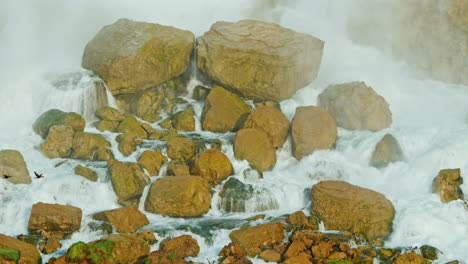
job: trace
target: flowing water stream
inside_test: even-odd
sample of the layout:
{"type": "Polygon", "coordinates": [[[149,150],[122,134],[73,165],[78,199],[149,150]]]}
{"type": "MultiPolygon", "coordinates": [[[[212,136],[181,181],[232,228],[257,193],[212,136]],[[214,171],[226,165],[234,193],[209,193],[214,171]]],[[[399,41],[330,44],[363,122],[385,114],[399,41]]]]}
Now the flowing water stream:
{"type": "MultiPolygon", "coordinates": [[[[207,0],[193,1],[60,1],[56,0],[28,1],[7,0],[0,2],[0,149],[16,149],[22,152],[30,172],[37,171],[47,176],[28,185],[14,185],[0,179],[0,233],[13,236],[27,233],[27,225],[32,204],[39,202],[68,204],[82,208],[84,215],[119,207],[103,163],[91,163],[100,176],[98,183],[90,182],[74,175],[73,167],[80,162],[71,160],[58,168],[53,167],[62,159],[51,160],[44,157],[38,149],[42,139],[32,131],[31,124],[43,112],[51,108],[79,112],[88,119],[86,131],[96,132],[90,125],[93,120],[94,105],[86,103],[96,100],[95,76],[80,68],[81,56],[85,45],[101,27],[123,17],[136,20],[170,25],[192,31],[197,36],[208,30],[210,25],[218,20],[235,21],[246,18],[261,19],[313,35],[325,41],[324,55],[318,77],[312,84],[300,90],[290,99],[281,102],[281,109],[291,120],[297,106],[314,105],[318,94],[330,84],[363,80],[387,100],[393,115],[393,123],[390,128],[377,132],[338,130],[339,136],[335,150],[317,152],[298,161],[290,155],[290,141],[277,151],[278,162],[272,170],[264,173],[264,179],[246,176],[247,162],[234,160],[232,145],[224,144],[222,149],[229,157],[240,180],[251,184],[262,191],[245,205],[246,212],[225,214],[220,209],[219,187],[215,188],[211,209],[206,216],[198,219],[178,219],[147,213],[151,227],[161,238],[170,235],[191,234],[200,242],[201,254],[192,260],[203,262],[215,258],[223,246],[229,243],[229,231],[243,224],[245,218],[258,214],[260,208],[272,209],[264,212],[269,216],[278,216],[300,210],[309,210],[308,190],[320,180],[339,179],[383,193],[394,204],[396,211],[392,234],[386,242],[387,246],[417,246],[428,244],[437,247],[443,252],[440,262],[456,259],[468,261],[468,210],[461,200],[443,204],[437,195],[431,193],[431,182],[441,168],[460,168],[463,176],[468,170],[468,87],[432,80],[423,80],[415,78],[411,67],[404,62],[384,54],[374,47],[359,45],[351,41],[346,28],[346,19],[352,10],[350,2],[325,0],[257,1],[246,0],[226,1],[207,0]],[[408,161],[395,163],[381,170],[369,166],[369,160],[375,145],[387,133],[392,133],[399,142],[408,161]]],[[[62,243],[63,247],[54,256],[61,255],[73,242],[97,240],[102,234],[88,229],[89,217],[84,217],[81,230],[62,243]]],[[[219,138],[227,144],[229,136],[200,131],[199,117],[203,104],[189,100],[198,116],[196,132],[207,138],[219,138]]],[[[119,160],[134,161],[145,147],[125,158],[118,152],[115,142],[116,133],[104,133],[113,144],[113,152],[119,160]]],[[[464,193],[468,194],[468,183],[460,185],[464,193]]],[[[253,259],[253,263],[265,263],[259,259],[253,259]]]]}

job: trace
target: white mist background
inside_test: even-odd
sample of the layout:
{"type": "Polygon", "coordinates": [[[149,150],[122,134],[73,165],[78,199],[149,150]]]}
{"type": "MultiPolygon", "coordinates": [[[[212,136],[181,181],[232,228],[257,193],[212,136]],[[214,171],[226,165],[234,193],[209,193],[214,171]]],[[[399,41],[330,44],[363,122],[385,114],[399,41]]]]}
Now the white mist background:
{"type": "MultiPolygon", "coordinates": [[[[461,168],[463,176],[468,170],[468,87],[431,80],[416,79],[410,66],[403,61],[395,59],[370,46],[357,45],[351,41],[347,31],[347,19],[354,10],[352,1],[324,0],[259,1],[245,0],[228,1],[214,0],[185,1],[181,0],[163,1],[77,1],[39,0],[25,1],[7,0],[0,3],[0,149],[12,148],[22,151],[30,171],[38,170],[48,176],[45,181],[35,181],[29,186],[15,186],[0,180],[0,233],[11,235],[25,233],[32,203],[40,202],[71,204],[82,208],[85,214],[118,207],[114,194],[103,169],[98,183],[89,183],[72,174],[73,163],[56,170],[53,166],[57,161],[44,158],[36,148],[42,140],[32,132],[31,126],[36,117],[47,109],[60,106],[65,111],[70,111],[76,100],[77,91],[57,96],[58,92],[45,77],[49,74],[81,70],[81,57],[86,43],[103,27],[123,17],[136,20],[163,24],[189,30],[198,36],[208,30],[211,24],[219,20],[230,21],[253,18],[274,22],[301,32],[305,32],[325,40],[325,50],[319,75],[313,83],[297,92],[292,98],[281,103],[283,111],[291,119],[297,106],[315,104],[317,95],[330,84],[353,81],[365,81],[389,102],[393,117],[392,128],[374,133],[363,131],[350,132],[340,128],[336,151],[318,151],[298,162],[290,156],[287,145],[278,152],[278,163],[273,171],[266,172],[261,184],[274,192],[281,211],[291,213],[302,208],[308,202],[303,190],[324,179],[340,179],[384,193],[393,203],[397,211],[394,223],[394,231],[387,242],[387,246],[419,246],[425,244],[436,246],[444,252],[441,261],[456,259],[468,261],[468,211],[460,201],[443,204],[430,191],[432,180],[442,168],[461,168]],[[401,144],[408,162],[395,163],[382,170],[369,167],[368,163],[375,144],[388,132],[392,133],[401,144]]],[[[227,231],[220,231],[216,246],[203,246],[200,261],[215,254],[214,250],[227,244],[227,231]]],[[[96,239],[96,235],[85,228],[63,247],[75,241],[96,239]]],[[[235,162],[236,174],[245,168],[245,163],[235,162]]],[[[151,215],[153,221],[173,221],[167,218],[151,215]]],[[[232,146],[226,146],[224,150],[233,161],[232,146]]],[[[207,217],[220,217],[215,207],[207,217]]],[[[465,182],[461,187],[468,195],[468,187],[465,182]]],[[[367,15],[364,8],[358,12],[367,15]]]]}

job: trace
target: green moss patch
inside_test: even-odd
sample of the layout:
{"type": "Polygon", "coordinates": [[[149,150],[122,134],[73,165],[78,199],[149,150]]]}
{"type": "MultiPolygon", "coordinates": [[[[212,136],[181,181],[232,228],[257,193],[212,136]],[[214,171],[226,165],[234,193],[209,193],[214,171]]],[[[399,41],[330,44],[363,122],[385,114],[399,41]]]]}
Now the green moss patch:
{"type": "Polygon", "coordinates": [[[16,250],[12,249],[0,249],[0,255],[9,260],[18,261],[20,257],[20,252],[16,250]]]}

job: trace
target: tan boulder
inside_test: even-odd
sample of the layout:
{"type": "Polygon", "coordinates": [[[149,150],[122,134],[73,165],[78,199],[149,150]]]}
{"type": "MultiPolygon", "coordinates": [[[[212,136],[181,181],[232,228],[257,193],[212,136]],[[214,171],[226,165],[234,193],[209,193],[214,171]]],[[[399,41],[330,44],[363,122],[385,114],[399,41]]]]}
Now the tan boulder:
{"type": "Polygon", "coordinates": [[[30,184],[32,181],[25,161],[20,151],[14,150],[5,150],[0,150],[0,177],[11,176],[5,180],[15,184],[30,184]]]}
{"type": "Polygon", "coordinates": [[[118,203],[124,206],[129,206],[136,207],[142,194],[145,187],[149,182],[149,176],[145,174],[139,164],[135,163],[126,163],[120,162],[116,160],[109,160],[108,163],[108,167],[110,171],[110,176],[113,188],[116,194],[118,199],[118,203]]]}
{"type": "Polygon", "coordinates": [[[152,245],[158,242],[155,236],[153,231],[150,229],[146,230],[141,232],[135,233],[130,234],[138,238],[140,238],[144,240],[149,244],[152,245]]]}
{"type": "Polygon", "coordinates": [[[95,114],[99,119],[104,120],[110,121],[119,122],[123,121],[125,118],[120,111],[116,109],[109,106],[105,106],[96,110],[95,114]]]}
{"type": "Polygon", "coordinates": [[[371,157],[370,165],[377,168],[387,167],[386,166],[391,163],[400,161],[404,161],[405,159],[403,152],[397,140],[390,134],[386,134],[377,144],[371,157]]]}
{"type": "Polygon", "coordinates": [[[244,128],[259,128],[265,131],[268,135],[271,140],[274,148],[281,147],[284,143],[287,137],[289,129],[290,123],[284,114],[278,109],[274,107],[268,106],[260,106],[249,116],[244,124],[244,128]]]}
{"type": "Polygon", "coordinates": [[[173,160],[169,162],[169,163],[166,170],[166,176],[189,176],[191,175],[190,171],[190,167],[184,161],[174,160],[173,160]]]}
{"type": "Polygon", "coordinates": [[[162,166],[168,159],[161,152],[161,150],[153,151],[149,150],[145,150],[138,158],[137,161],[148,171],[151,176],[158,176],[160,170],[162,166]]]}
{"type": "Polygon", "coordinates": [[[73,142],[74,132],[73,128],[69,126],[59,125],[54,125],[50,127],[49,132],[46,139],[40,146],[40,150],[46,157],[51,158],[63,158],[67,157],[71,154],[73,142]]]}
{"type": "Polygon", "coordinates": [[[464,195],[459,186],[463,183],[463,179],[461,176],[461,169],[445,169],[440,171],[436,178],[433,180],[432,189],[433,193],[437,193],[440,197],[441,202],[446,203],[457,199],[464,200],[464,195]]]}
{"type": "Polygon", "coordinates": [[[121,134],[116,137],[116,141],[118,142],[118,148],[121,153],[125,156],[128,156],[135,152],[137,148],[137,144],[138,144],[142,143],[141,139],[137,139],[139,138],[133,134],[125,133],[121,134]]]}
{"type": "Polygon", "coordinates": [[[112,94],[134,93],[158,85],[183,73],[187,69],[194,44],[194,36],[191,32],[157,24],[137,22],[126,19],[120,19],[113,24],[103,27],[87,45],[83,55],[82,66],[97,73],[106,83],[112,94]]]}
{"type": "Polygon", "coordinates": [[[232,231],[229,236],[232,241],[239,244],[246,249],[249,255],[256,254],[260,253],[262,248],[268,248],[276,244],[278,244],[283,240],[284,236],[284,228],[282,224],[278,223],[273,223],[269,224],[266,224],[250,227],[232,231]]]}
{"type": "Polygon", "coordinates": [[[420,255],[414,252],[410,252],[405,254],[399,255],[393,263],[394,264],[428,264],[431,262],[420,255]]]}
{"type": "Polygon", "coordinates": [[[193,108],[190,106],[183,111],[181,111],[175,114],[172,118],[172,125],[175,129],[185,131],[194,131],[195,129],[195,125],[194,112],[193,108]]]}
{"type": "Polygon", "coordinates": [[[39,244],[39,248],[42,253],[46,254],[50,254],[56,251],[61,248],[62,245],[58,239],[54,237],[51,237],[45,241],[41,241],[39,244]]]}
{"type": "Polygon", "coordinates": [[[95,123],[96,130],[97,129],[101,132],[107,131],[114,132],[119,125],[120,123],[116,121],[102,120],[101,120],[95,123]]]}
{"type": "Polygon", "coordinates": [[[166,252],[175,254],[183,258],[188,257],[197,257],[200,251],[200,248],[197,241],[189,235],[184,235],[175,238],[163,240],[160,246],[160,251],[164,251],[166,252]]]}
{"type": "Polygon", "coordinates": [[[105,211],[94,214],[92,218],[95,220],[104,221],[108,222],[114,226],[118,232],[125,233],[131,233],[148,224],[150,224],[145,214],[141,213],[137,208],[131,207],[125,207],[121,208],[110,210],[105,211]]]}
{"type": "Polygon", "coordinates": [[[30,216],[28,226],[28,231],[37,231],[41,230],[46,231],[54,231],[63,233],[67,234],[72,233],[80,229],[82,217],[82,209],[68,205],[52,204],[42,203],[40,202],[33,205],[30,216]]]}
{"type": "Polygon", "coordinates": [[[299,241],[300,240],[296,240],[292,242],[284,254],[283,257],[287,259],[288,258],[292,257],[297,256],[306,249],[306,247],[303,242],[299,241]]]}
{"type": "Polygon", "coordinates": [[[74,131],[83,131],[85,127],[86,123],[82,116],[76,113],[72,112],[67,113],[57,109],[52,109],[45,112],[34,122],[33,127],[34,132],[40,136],[45,139],[49,131],[49,128],[55,125],[63,125],[72,127],[74,131]]]}
{"type": "Polygon", "coordinates": [[[208,183],[203,178],[195,176],[180,176],[176,177],[165,177],[152,183],[146,202],[145,200],[145,210],[152,213],[156,213],[176,217],[190,217],[201,216],[209,211],[211,200],[211,196],[208,183]]]}
{"type": "Polygon", "coordinates": [[[203,130],[215,132],[227,132],[234,131],[240,128],[247,117],[251,112],[250,106],[243,101],[239,96],[219,86],[215,86],[211,91],[207,97],[203,110],[201,119],[203,130]]]}
{"type": "Polygon", "coordinates": [[[97,182],[95,181],[97,181],[99,177],[97,173],[94,171],[88,168],[81,165],[77,165],[74,170],[75,175],[79,175],[91,181],[97,182]]]}
{"type": "MultiPolygon", "coordinates": [[[[19,259],[18,263],[25,264],[36,264],[41,263],[41,256],[39,252],[35,246],[25,242],[23,242],[12,237],[7,236],[0,234],[0,249],[7,249],[14,250],[20,253],[19,255],[19,259]]],[[[0,252],[0,261],[2,257],[0,252]]],[[[17,262],[12,262],[15,263],[17,262]]]]}
{"type": "Polygon", "coordinates": [[[119,125],[114,132],[130,134],[135,136],[135,137],[143,139],[146,139],[148,136],[145,130],[141,125],[141,124],[135,117],[131,116],[126,116],[125,118],[119,125]]]}
{"type": "Polygon", "coordinates": [[[365,130],[378,131],[390,127],[392,120],[392,115],[388,104],[384,98],[376,93],[372,88],[368,86],[363,82],[353,82],[349,83],[333,85],[328,86],[318,97],[318,105],[326,109],[335,119],[338,126],[351,130],[365,130]]]}
{"type": "Polygon", "coordinates": [[[92,159],[101,160],[97,154],[98,151],[107,149],[112,145],[100,135],[83,132],[75,132],[75,135],[73,139],[73,144],[71,158],[80,159],[92,159]]]}
{"type": "Polygon", "coordinates": [[[306,256],[300,255],[302,256],[295,256],[287,259],[282,263],[287,264],[312,264],[312,263],[306,256]]]}
{"type": "Polygon", "coordinates": [[[243,247],[236,243],[235,243],[232,242],[227,245],[220,251],[219,256],[225,257],[232,256],[247,256],[247,252],[246,251],[243,247]]]}
{"type": "Polygon", "coordinates": [[[268,249],[260,253],[259,257],[265,261],[270,262],[281,262],[282,256],[281,258],[281,254],[272,249],[268,249]]]}
{"type": "Polygon", "coordinates": [[[212,185],[216,185],[234,173],[233,167],[228,157],[222,152],[216,148],[212,148],[196,155],[193,159],[192,164],[193,162],[192,171],[193,175],[198,175],[205,179],[212,185]]]}
{"type": "Polygon", "coordinates": [[[133,263],[139,258],[150,253],[150,247],[146,241],[131,234],[116,234],[108,236],[96,241],[88,243],[89,245],[93,245],[98,248],[102,248],[107,250],[109,254],[113,257],[116,263],[133,263]]]}
{"type": "Polygon", "coordinates": [[[234,139],[234,154],[236,159],[241,160],[247,160],[252,167],[260,171],[264,171],[270,169],[275,165],[276,161],[276,152],[268,135],[268,134],[261,129],[255,128],[244,128],[238,131],[234,139]]]}
{"type": "Polygon", "coordinates": [[[326,229],[331,230],[350,231],[371,240],[388,236],[391,232],[395,210],[391,202],[383,195],[377,192],[341,181],[321,181],[312,187],[310,195],[312,204],[311,213],[317,215],[324,223],[326,229]]]}
{"type": "Polygon", "coordinates": [[[102,161],[106,161],[110,160],[114,158],[114,156],[112,152],[109,148],[99,148],[95,153],[95,160],[102,161]]]}
{"type": "Polygon", "coordinates": [[[216,81],[236,90],[244,96],[279,101],[289,98],[299,89],[309,84],[317,75],[320,66],[324,45],[323,41],[309,35],[296,32],[278,25],[254,20],[242,20],[236,23],[226,22],[217,22],[211,26],[210,30],[200,37],[197,45],[198,67],[216,81]]]}
{"type": "Polygon", "coordinates": [[[308,225],[308,221],[307,217],[303,211],[298,211],[294,213],[290,215],[289,215],[286,221],[289,224],[299,227],[303,227],[307,225],[308,225]]]}
{"type": "Polygon", "coordinates": [[[176,137],[168,139],[167,144],[167,156],[172,159],[186,160],[194,156],[195,154],[195,147],[194,143],[191,139],[183,137],[176,137]]]}
{"type": "Polygon", "coordinates": [[[324,108],[313,106],[308,106],[304,107],[300,107],[296,108],[296,112],[291,124],[291,129],[293,148],[293,155],[298,159],[310,154],[317,150],[331,149],[334,145],[337,137],[337,127],[334,119],[324,108]]]}

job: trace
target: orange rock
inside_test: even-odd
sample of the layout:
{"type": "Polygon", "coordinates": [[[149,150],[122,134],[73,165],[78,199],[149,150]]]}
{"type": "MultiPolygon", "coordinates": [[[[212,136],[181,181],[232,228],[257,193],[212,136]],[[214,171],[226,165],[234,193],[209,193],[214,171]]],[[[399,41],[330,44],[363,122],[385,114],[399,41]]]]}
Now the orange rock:
{"type": "Polygon", "coordinates": [[[284,228],[282,224],[278,223],[273,223],[269,224],[266,224],[235,230],[230,233],[230,239],[234,242],[239,244],[246,249],[249,255],[253,254],[257,254],[261,252],[260,248],[267,248],[279,243],[283,240],[284,236],[284,228]]]}
{"type": "Polygon", "coordinates": [[[138,229],[145,225],[150,224],[145,214],[141,213],[137,208],[131,207],[124,207],[116,209],[104,211],[93,215],[94,220],[106,221],[113,225],[117,230],[118,232],[127,233],[135,232],[138,229]]]}
{"type": "Polygon", "coordinates": [[[293,241],[287,250],[284,254],[283,257],[286,259],[296,256],[300,255],[298,254],[300,253],[306,249],[305,244],[298,240],[294,240],[296,241],[293,241]]]}
{"type": "Polygon", "coordinates": [[[234,173],[232,165],[228,157],[222,152],[216,148],[212,148],[196,155],[193,159],[193,167],[192,171],[193,175],[197,175],[207,180],[211,185],[216,185],[234,173]]]}
{"type": "Polygon", "coordinates": [[[45,254],[50,254],[56,251],[60,248],[61,248],[61,244],[59,240],[54,237],[52,237],[47,240],[48,241],[42,241],[39,245],[40,251],[45,254]]]}
{"type": "Polygon", "coordinates": [[[234,139],[234,154],[237,160],[247,160],[252,167],[260,171],[264,171],[270,169],[275,165],[276,161],[276,152],[267,134],[263,130],[256,128],[245,128],[238,131],[234,139]]]}
{"type": "Polygon", "coordinates": [[[436,178],[434,179],[432,187],[434,193],[437,193],[440,197],[441,202],[446,203],[455,200],[459,199],[463,200],[464,196],[462,191],[459,186],[463,183],[463,178],[461,177],[461,173],[460,169],[445,169],[440,171],[436,178]]]}
{"type": "Polygon", "coordinates": [[[157,151],[145,150],[139,157],[137,161],[148,171],[151,176],[158,176],[160,168],[161,168],[163,164],[167,161],[167,157],[164,156],[161,152],[162,151],[157,151]]]}
{"type": "Polygon", "coordinates": [[[317,258],[327,258],[333,250],[333,249],[330,243],[325,241],[320,241],[318,244],[318,245],[312,247],[312,252],[314,257],[317,258]]]}
{"type": "Polygon", "coordinates": [[[87,244],[95,244],[104,241],[108,241],[109,245],[110,253],[114,258],[117,263],[132,263],[142,256],[150,254],[150,247],[146,241],[133,235],[129,234],[115,234],[117,235],[112,235],[93,242],[87,244]]]}
{"type": "Polygon", "coordinates": [[[260,258],[268,262],[280,262],[281,260],[281,256],[279,253],[272,249],[268,249],[260,253],[260,258]]]}
{"type": "Polygon", "coordinates": [[[259,128],[265,131],[268,135],[274,147],[281,147],[284,143],[288,134],[290,123],[284,114],[278,109],[274,107],[260,106],[249,116],[244,124],[244,128],[259,128]]]}
{"type": "Polygon", "coordinates": [[[25,264],[34,264],[41,263],[41,256],[39,252],[35,246],[25,242],[20,241],[12,237],[7,236],[0,234],[0,248],[5,249],[12,249],[20,252],[20,258],[18,263],[25,264]]]}
{"type": "Polygon", "coordinates": [[[286,264],[312,264],[312,262],[305,256],[297,256],[286,259],[283,263],[286,264]]]}
{"type": "Polygon", "coordinates": [[[188,138],[182,137],[176,137],[169,139],[167,142],[167,156],[172,159],[175,159],[186,160],[194,156],[195,154],[195,146],[192,140],[188,138]]]}
{"type": "Polygon", "coordinates": [[[169,253],[173,253],[183,258],[186,257],[194,257],[198,256],[200,249],[197,241],[189,235],[184,235],[171,239],[166,239],[161,243],[160,247],[160,251],[164,251],[169,253]]]}
{"type": "Polygon", "coordinates": [[[31,231],[45,230],[46,231],[58,231],[66,233],[72,233],[76,231],[80,228],[81,224],[82,214],[82,210],[79,208],[67,205],[51,204],[42,203],[38,203],[33,205],[28,225],[28,229],[31,231]]]}
{"type": "Polygon", "coordinates": [[[307,224],[308,224],[308,220],[306,215],[305,215],[303,211],[298,211],[288,216],[288,220],[287,218],[286,222],[292,225],[303,226],[307,224]]]}
{"type": "Polygon", "coordinates": [[[228,257],[229,256],[247,256],[247,252],[246,251],[243,247],[236,243],[231,242],[222,249],[219,255],[220,256],[228,257]]]}
{"type": "Polygon", "coordinates": [[[427,264],[431,262],[420,255],[414,252],[409,252],[411,253],[403,254],[397,257],[394,263],[395,264],[427,264]]]}

